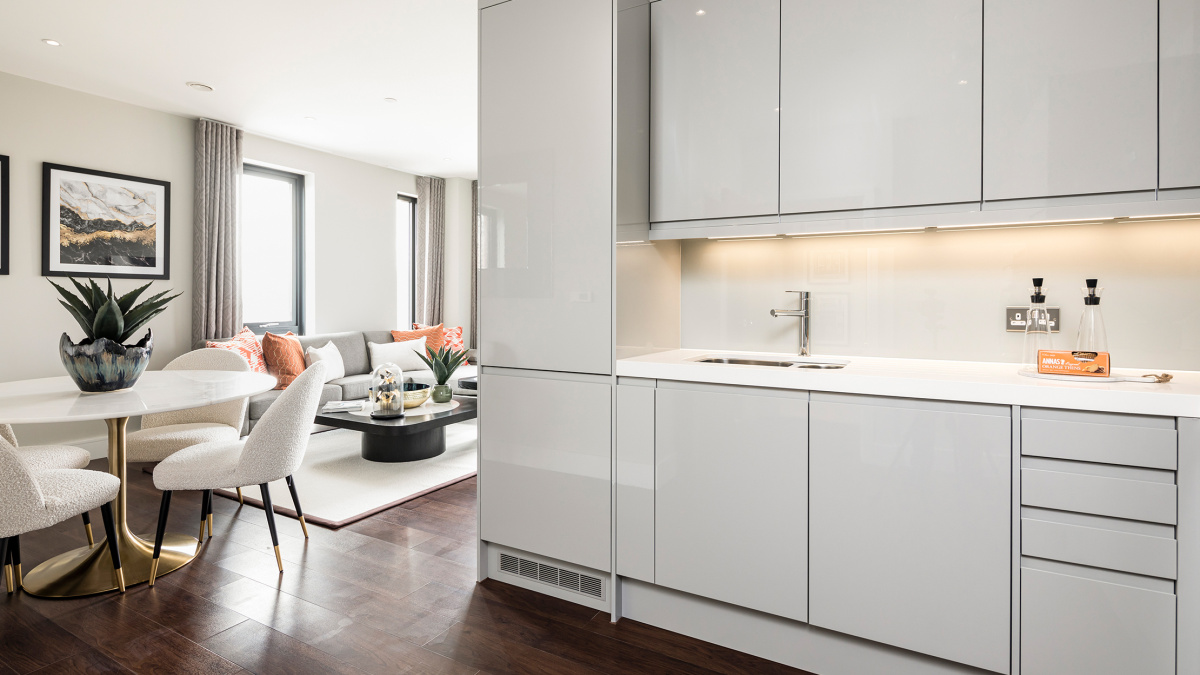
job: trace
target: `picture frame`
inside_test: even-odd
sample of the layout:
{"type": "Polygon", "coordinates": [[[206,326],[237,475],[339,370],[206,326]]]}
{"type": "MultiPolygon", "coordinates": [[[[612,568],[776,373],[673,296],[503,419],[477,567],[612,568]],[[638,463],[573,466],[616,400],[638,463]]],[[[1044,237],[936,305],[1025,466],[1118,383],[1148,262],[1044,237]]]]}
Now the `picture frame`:
{"type": "Polygon", "coordinates": [[[170,183],[165,181],[50,163],[43,164],[42,275],[159,280],[170,279],[170,183]]]}
{"type": "Polygon", "coordinates": [[[9,235],[10,217],[10,189],[9,184],[10,162],[9,156],[0,154],[0,275],[9,275],[10,243],[9,235]]]}

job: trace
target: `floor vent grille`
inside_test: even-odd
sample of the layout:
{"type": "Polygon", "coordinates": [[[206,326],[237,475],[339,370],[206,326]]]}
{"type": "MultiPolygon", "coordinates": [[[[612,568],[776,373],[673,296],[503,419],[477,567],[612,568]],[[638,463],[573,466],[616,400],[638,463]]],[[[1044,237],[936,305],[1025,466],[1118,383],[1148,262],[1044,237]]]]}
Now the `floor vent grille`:
{"type": "Polygon", "coordinates": [[[500,552],[500,571],[521,576],[597,598],[603,598],[603,584],[600,578],[500,552]]]}

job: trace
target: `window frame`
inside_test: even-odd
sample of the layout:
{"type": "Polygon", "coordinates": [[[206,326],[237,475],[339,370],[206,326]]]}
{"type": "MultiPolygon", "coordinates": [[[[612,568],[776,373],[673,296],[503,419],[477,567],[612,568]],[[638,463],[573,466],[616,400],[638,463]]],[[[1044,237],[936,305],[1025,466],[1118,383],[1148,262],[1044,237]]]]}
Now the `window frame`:
{"type": "Polygon", "coordinates": [[[401,193],[397,193],[397,200],[408,204],[409,213],[407,258],[408,293],[406,318],[403,330],[408,330],[415,322],[416,298],[416,271],[415,267],[418,201],[416,196],[401,193]]]}
{"type": "Polygon", "coordinates": [[[305,175],[248,162],[243,162],[243,175],[249,174],[290,183],[292,187],[293,205],[293,302],[292,316],[286,321],[281,320],[243,324],[260,336],[266,332],[283,333],[290,331],[298,335],[305,335],[305,175]]]}

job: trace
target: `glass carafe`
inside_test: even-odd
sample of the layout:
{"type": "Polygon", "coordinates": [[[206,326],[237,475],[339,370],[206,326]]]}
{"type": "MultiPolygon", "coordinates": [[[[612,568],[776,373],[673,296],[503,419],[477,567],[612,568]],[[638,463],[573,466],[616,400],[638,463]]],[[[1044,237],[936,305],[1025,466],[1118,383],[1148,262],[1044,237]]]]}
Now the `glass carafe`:
{"type": "Polygon", "coordinates": [[[1043,278],[1034,278],[1031,296],[1031,303],[1026,316],[1023,356],[1023,364],[1037,369],[1039,351],[1055,349],[1049,312],[1045,303],[1046,299],[1042,287],[1043,278]]]}
{"type": "Polygon", "coordinates": [[[1086,279],[1086,286],[1082,289],[1084,296],[1084,307],[1080,321],[1076,345],[1076,351],[1099,352],[1108,352],[1106,329],[1100,309],[1100,298],[1103,288],[1097,287],[1098,279],[1086,279]]]}

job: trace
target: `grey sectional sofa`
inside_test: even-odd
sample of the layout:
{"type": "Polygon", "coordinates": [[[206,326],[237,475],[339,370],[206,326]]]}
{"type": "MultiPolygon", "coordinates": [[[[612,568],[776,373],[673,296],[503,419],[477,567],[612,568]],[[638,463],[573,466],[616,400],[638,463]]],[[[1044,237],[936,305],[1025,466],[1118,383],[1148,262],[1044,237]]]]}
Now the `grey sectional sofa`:
{"type": "MultiPolygon", "coordinates": [[[[367,343],[389,343],[393,341],[390,331],[364,331],[302,336],[297,336],[302,348],[321,347],[332,341],[337,346],[345,366],[346,376],[332,381],[324,385],[320,401],[322,405],[328,401],[366,399],[368,395],[372,371],[367,343]]],[[[282,390],[271,390],[250,398],[247,418],[243,425],[242,434],[247,434],[275,400],[282,394],[282,390]]],[[[458,380],[476,375],[476,366],[464,364],[456,371],[451,380],[455,395],[475,395],[476,391],[461,389],[458,385],[458,380]]],[[[435,381],[431,370],[405,372],[405,380],[433,385],[435,381]]]]}

